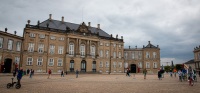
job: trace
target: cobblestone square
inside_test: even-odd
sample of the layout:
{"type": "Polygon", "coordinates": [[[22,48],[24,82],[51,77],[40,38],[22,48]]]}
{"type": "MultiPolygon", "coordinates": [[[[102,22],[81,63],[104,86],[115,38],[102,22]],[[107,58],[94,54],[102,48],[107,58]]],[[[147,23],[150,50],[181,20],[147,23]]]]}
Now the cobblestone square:
{"type": "MultiPolygon", "coordinates": [[[[200,93],[200,84],[199,82],[195,82],[194,86],[189,86],[188,81],[184,81],[182,82],[178,81],[178,77],[171,77],[170,78],[168,74],[165,74],[163,79],[159,80],[156,75],[147,75],[147,79],[145,81],[142,74],[135,74],[135,76],[131,73],[131,77],[125,76],[125,74],[114,75],[114,74],[109,75],[107,74],[80,74],[78,78],[76,78],[75,74],[64,75],[66,76],[64,77],[59,76],[61,75],[51,75],[50,79],[47,79],[48,76],[46,74],[42,75],[34,75],[33,78],[29,78],[29,76],[23,76],[22,81],[21,80],[22,87],[19,89],[14,88],[16,87],[12,87],[9,89],[6,88],[7,83],[11,82],[12,75],[2,75],[4,74],[0,75],[0,93],[200,93]]],[[[16,81],[16,78],[13,80],[16,81]]],[[[199,81],[199,76],[198,79],[199,81]]]]}

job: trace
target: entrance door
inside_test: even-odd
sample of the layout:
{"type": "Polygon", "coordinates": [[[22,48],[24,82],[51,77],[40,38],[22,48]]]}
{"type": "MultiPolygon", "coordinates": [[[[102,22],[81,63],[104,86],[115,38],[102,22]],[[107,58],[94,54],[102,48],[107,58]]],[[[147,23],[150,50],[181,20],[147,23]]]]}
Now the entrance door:
{"type": "Polygon", "coordinates": [[[86,72],[86,62],[87,61],[83,60],[81,62],[81,70],[82,72],[86,72]]]}
{"type": "Polygon", "coordinates": [[[6,60],[5,58],[4,64],[4,68],[3,69],[5,74],[6,73],[10,73],[11,72],[12,60],[13,59],[8,58],[6,60]],[[4,69],[5,68],[5,71],[4,69]]]}
{"type": "Polygon", "coordinates": [[[92,67],[92,71],[95,72],[96,72],[96,61],[93,61],[92,67]]]}
{"type": "Polygon", "coordinates": [[[70,60],[70,72],[74,72],[74,60],[70,60]]]}
{"type": "Polygon", "coordinates": [[[136,64],[131,64],[131,73],[136,73],[136,64]]]}

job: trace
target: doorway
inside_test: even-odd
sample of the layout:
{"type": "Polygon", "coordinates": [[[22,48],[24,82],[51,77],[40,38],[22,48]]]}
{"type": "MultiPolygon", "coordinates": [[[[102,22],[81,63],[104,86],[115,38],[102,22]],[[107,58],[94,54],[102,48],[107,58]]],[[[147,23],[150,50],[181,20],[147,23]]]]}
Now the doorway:
{"type": "Polygon", "coordinates": [[[86,62],[87,61],[83,60],[81,62],[81,72],[86,72],[86,62]]]}
{"type": "Polygon", "coordinates": [[[131,64],[131,73],[136,73],[136,64],[131,64]]]}
{"type": "Polygon", "coordinates": [[[12,61],[12,59],[8,58],[6,60],[5,58],[4,64],[3,73],[11,73],[12,61]],[[5,68],[5,69],[4,70],[4,68],[5,68]]]}

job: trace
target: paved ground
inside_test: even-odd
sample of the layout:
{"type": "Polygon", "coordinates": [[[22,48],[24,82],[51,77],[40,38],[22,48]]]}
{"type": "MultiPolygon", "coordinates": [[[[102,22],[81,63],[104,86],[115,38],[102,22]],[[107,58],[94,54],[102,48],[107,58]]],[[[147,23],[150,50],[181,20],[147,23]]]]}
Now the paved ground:
{"type": "MultiPolygon", "coordinates": [[[[199,82],[195,82],[194,86],[189,86],[188,82],[187,81],[181,82],[179,82],[177,77],[175,78],[176,77],[171,78],[168,74],[165,74],[164,78],[162,80],[158,80],[156,75],[147,75],[147,79],[145,80],[143,79],[143,75],[141,74],[136,74],[134,78],[133,75],[130,77],[125,76],[125,74],[115,75],[92,74],[82,74],[77,78],[76,79],[74,74],[69,74],[71,75],[65,75],[65,77],[60,77],[60,75],[52,75],[50,79],[47,79],[47,75],[34,75],[33,78],[29,78],[28,76],[24,76],[21,81],[22,85],[23,86],[19,89],[13,88],[7,89],[6,86],[7,83],[11,82],[11,75],[0,75],[0,93],[200,93],[200,81],[199,82]]],[[[200,80],[200,79],[198,76],[198,80],[200,80]]],[[[16,82],[16,77],[15,80],[16,82]]]]}

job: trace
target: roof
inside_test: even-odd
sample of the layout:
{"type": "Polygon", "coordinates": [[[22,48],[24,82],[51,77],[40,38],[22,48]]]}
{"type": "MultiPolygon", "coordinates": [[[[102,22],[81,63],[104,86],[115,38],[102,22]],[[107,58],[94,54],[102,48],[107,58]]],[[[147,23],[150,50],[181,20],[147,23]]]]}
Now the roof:
{"type": "Polygon", "coordinates": [[[3,32],[5,31],[0,31],[0,34],[3,35],[15,38],[22,39],[24,38],[15,34],[8,33],[7,31],[3,32]]]}
{"type": "MultiPolygon", "coordinates": [[[[72,30],[73,30],[77,31],[79,27],[81,24],[77,24],[68,22],[64,22],[56,20],[50,19],[48,19],[40,23],[39,24],[40,27],[47,27],[47,26],[48,23],[49,26],[48,27],[51,28],[55,29],[64,30],[62,31],[66,30],[67,27],[72,30]]],[[[109,37],[110,37],[110,35],[104,31],[100,29],[92,27],[89,27],[88,25],[88,30],[90,30],[92,34],[93,33],[99,33],[100,36],[109,37]]]]}
{"type": "Polygon", "coordinates": [[[187,64],[191,64],[195,63],[193,58],[192,60],[190,60],[184,63],[187,64]]]}
{"type": "Polygon", "coordinates": [[[157,47],[150,43],[150,41],[147,42],[149,42],[147,46],[143,48],[159,48],[157,45],[157,47]]]}

